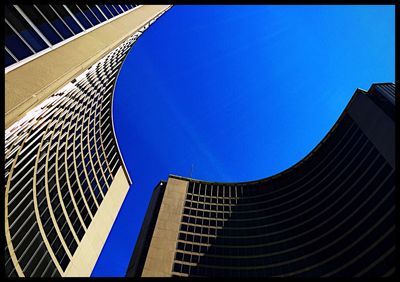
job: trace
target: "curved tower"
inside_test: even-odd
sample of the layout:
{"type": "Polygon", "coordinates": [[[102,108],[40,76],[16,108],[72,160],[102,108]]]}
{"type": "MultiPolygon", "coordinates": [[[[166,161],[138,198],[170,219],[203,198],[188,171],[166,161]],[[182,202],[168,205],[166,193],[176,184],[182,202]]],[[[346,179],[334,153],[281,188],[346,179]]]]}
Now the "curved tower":
{"type": "Polygon", "coordinates": [[[372,84],[368,92],[358,89],[334,126],[320,143],[301,161],[279,174],[257,181],[238,183],[211,182],[170,175],[167,182],[162,181],[155,189],[126,276],[255,277],[291,276],[306,277],[371,277],[390,276],[395,273],[395,182],[394,134],[395,85],[391,83],[372,84]]]}
{"type": "Polygon", "coordinates": [[[96,262],[131,183],[116,141],[112,116],[112,106],[115,83],[122,64],[130,49],[141,34],[170,7],[168,6],[104,5],[7,5],[6,20],[6,102],[5,161],[5,268],[7,276],[89,276],[96,262]]]}

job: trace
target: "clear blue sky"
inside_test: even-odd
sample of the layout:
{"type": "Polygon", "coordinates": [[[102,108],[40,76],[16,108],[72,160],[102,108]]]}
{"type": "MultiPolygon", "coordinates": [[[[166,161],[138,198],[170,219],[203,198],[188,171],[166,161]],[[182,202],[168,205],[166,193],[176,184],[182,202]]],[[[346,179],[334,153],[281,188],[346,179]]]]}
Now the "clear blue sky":
{"type": "Polygon", "coordinates": [[[154,187],[161,180],[167,180],[169,174],[188,176],[194,164],[193,178],[216,181],[244,181],[264,178],[288,168],[306,156],[319,142],[331,128],[357,88],[368,89],[373,82],[394,82],[394,6],[174,6],[141,36],[128,55],[118,78],[114,100],[114,120],[117,139],[133,183],[91,276],[124,276],[154,187]]]}

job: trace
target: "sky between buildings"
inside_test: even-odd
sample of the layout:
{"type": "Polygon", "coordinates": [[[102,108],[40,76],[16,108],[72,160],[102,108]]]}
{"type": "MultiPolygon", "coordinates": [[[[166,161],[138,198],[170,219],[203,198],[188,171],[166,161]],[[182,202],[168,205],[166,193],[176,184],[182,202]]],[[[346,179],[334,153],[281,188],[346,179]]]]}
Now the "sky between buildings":
{"type": "Polygon", "coordinates": [[[154,187],[161,180],[167,180],[169,173],[189,177],[193,166],[192,178],[228,182],[254,180],[267,177],[290,167],[307,155],[321,140],[335,123],[357,88],[368,89],[373,82],[394,82],[394,6],[175,6],[166,13],[140,37],[125,60],[117,82],[114,100],[114,121],[117,139],[133,183],[91,276],[124,276],[154,187]]]}

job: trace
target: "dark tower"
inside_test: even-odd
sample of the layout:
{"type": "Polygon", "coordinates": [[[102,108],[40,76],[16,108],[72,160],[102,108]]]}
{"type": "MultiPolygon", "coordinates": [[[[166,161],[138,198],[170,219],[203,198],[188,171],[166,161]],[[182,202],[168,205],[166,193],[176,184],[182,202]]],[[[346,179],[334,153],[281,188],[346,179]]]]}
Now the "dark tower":
{"type": "Polygon", "coordinates": [[[302,161],[280,173],[262,180],[239,183],[222,183],[197,180],[171,175],[167,183],[161,182],[155,190],[126,276],[229,276],[233,277],[282,276],[321,277],[329,276],[362,277],[392,276],[395,272],[395,156],[394,129],[395,85],[391,83],[372,84],[370,91],[357,90],[334,126],[321,142],[302,161]]]}

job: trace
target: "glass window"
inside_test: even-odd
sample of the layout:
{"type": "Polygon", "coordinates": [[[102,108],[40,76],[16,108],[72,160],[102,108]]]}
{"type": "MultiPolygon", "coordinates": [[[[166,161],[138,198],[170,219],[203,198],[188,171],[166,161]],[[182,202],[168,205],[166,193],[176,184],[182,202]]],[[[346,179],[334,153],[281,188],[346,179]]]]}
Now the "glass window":
{"type": "Polygon", "coordinates": [[[82,29],[73,18],[66,10],[62,5],[51,5],[62,18],[75,34],[82,32],[82,29]]]}
{"type": "Polygon", "coordinates": [[[82,25],[86,29],[88,29],[92,27],[92,24],[88,21],[84,15],[78,8],[76,5],[67,5],[68,8],[74,15],[82,25]]]}
{"type": "Polygon", "coordinates": [[[87,5],[89,6],[91,10],[101,22],[104,22],[106,19],[103,15],[95,5],[87,5]]]}
{"type": "Polygon", "coordinates": [[[19,5],[19,6],[22,10],[35,25],[49,41],[53,45],[63,40],[53,27],[52,27],[40,13],[30,5],[19,5]]]}
{"type": "Polygon", "coordinates": [[[119,14],[123,12],[123,11],[120,7],[119,5],[112,5],[118,12],[119,14]]]}
{"type": "Polygon", "coordinates": [[[69,38],[69,37],[73,36],[73,34],[65,24],[50,7],[49,5],[35,5],[38,10],[44,15],[57,30],[63,37],[65,39],[69,38]]]}
{"type": "Polygon", "coordinates": [[[10,65],[15,63],[16,62],[12,56],[6,51],[5,52],[5,65],[6,67],[10,65]]]}
{"type": "Polygon", "coordinates": [[[110,12],[106,7],[105,5],[98,5],[101,10],[108,18],[112,18],[113,16],[110,12]]]}
{"type": "Polygon", "coordinates": [[[129,5],[121,5],[124,10],[127,11],[131,9],[127,6],[129,5]]]}
{"type": "Polygon", "coordinates": [[[189,266],[187,265],[182,265],[182,273],[189,273],[189,266]]]}
{"type": "Polygon", "coordinates": [[[175,256],[175,259],[179,261],[181,261],[183,258],[183,253],[177,252],[175,256]]]}
{"type": "Polygon", "coordinates": [[[5,7],[5,14],[6,18],[12,26],[27,42],[36,52],[40,51],[48,47],[48,46],[38,34],[32,28],[28,23],[19,13],[13,6],[7,5],[5,7]]]}
{"type": "Polygon", "coordinates": [[[97,20],[93,13],[87,6],[88,5],[77,5],[83,12],[92,24],[94,26],[100,23],[98,19],[97,20]]]}
{"type": "Polygon", "coordinates": [[[181,271],[181,269],[182,265],[180,264],[174,263],[173,270],[175,272],[176,272],[180,273],[181,271]]]}
{"type": "Polygon", "coordinates": [[[114,16],[118,15],[119,14],[117,10],[112,6],[114,5],[106,5],[107,8],[111,11],[114,16]]]}
{"type": "Polygon", "coordinates": [[[8,25],[9,24],[5,24],[5,45],[13,54],[18,60],[21,60],[33,54],[33,53],[28,47],[15,33],[8,25]]]}

